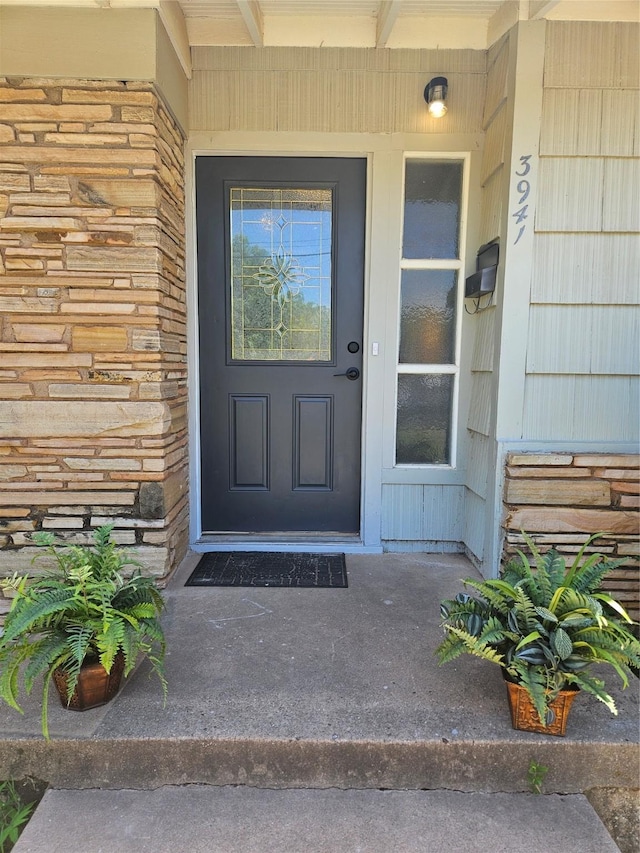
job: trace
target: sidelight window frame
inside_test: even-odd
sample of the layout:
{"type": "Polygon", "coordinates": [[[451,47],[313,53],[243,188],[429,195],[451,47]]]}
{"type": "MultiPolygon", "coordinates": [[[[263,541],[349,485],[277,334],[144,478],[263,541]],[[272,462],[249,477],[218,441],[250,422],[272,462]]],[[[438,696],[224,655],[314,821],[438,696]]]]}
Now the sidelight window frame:
{"type": "Polygon", "coordinates": [[[458,421],[460,390],[461,350],[461,337],[464,309],[464,277],[469,195],[470,154],[466,152],[405,151],[402,160],[402,184],[400,218],[400,234],[398,268],[396,348],[396,362],[393,443],[393,467],[398,470],[414,470],[419,469],[452,470],[458,467],[458,421]],[[406,205],[406,180],[407,162],[417,160],[438,162],[449,161],[458,162],[462,166],[461,175],[458,245],[458,258],[405,258],[403,252],[406,205]],[[402,273],[408,270],[454,270],[456,275],[456,312],[454,334],[454,355],[452,363],[400,363],[402,304],[402,291],[401,287],[402,273]],[[397,462],[398,412],[398,396],[399,378],[403,375],[427,376],[432,375],[452,375],[453,385],[449,414],[449,461],[440,463],[397,462]]]}

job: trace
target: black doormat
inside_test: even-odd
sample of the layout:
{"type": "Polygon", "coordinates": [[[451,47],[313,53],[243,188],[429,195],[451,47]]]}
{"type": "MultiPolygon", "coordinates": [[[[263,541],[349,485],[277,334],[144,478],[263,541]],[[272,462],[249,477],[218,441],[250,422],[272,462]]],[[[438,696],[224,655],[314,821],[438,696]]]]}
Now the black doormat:
{"type": "Polygon", "coordinates": [[[184,586],[224,586],[348,588],[346,567],[344,554],[325,554],[276,552],[211,552],[204,555],[184,586]]]}

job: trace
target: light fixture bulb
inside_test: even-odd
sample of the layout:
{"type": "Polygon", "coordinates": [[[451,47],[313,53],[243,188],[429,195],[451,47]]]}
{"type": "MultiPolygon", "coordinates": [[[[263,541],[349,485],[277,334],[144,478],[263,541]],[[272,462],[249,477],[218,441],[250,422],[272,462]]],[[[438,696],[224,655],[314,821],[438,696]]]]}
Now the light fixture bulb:
{"type": "Polygon", "coordinates": [[[434,118],[440,118],[446,114],[447,110],[446,101],[448,90],[448,83],[447,78],[441,76],[432,78],[427,85],[424,91],[424,98],[428,106],[429,114],[434,118]]]}
{"type": "Polygon", "coordinates": [[[447,111],[447,106],[443,100],[435,100],[430,102],[428,106],[428,111],[433,118],[439,118],[445,115],[447,111]]]}

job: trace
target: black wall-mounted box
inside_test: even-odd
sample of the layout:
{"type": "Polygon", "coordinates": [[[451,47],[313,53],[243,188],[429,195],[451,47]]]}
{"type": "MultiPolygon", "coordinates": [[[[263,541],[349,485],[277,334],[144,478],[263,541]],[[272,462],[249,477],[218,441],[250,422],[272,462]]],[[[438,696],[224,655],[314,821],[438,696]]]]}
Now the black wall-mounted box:
{"type": "Polygon", "coordinates": [[[465,298],[477,298],[486,294],[491,293],[495,290],[497,267],[499,259],[499,239],[497,238],[481,246],[477,253],[476,262],[476,272],[465,279],[465,298]]]}

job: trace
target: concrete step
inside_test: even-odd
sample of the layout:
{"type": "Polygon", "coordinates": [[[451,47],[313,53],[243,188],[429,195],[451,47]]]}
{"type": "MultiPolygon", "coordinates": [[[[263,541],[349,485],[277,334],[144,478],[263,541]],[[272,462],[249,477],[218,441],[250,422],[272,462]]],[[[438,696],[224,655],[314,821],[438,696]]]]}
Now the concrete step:
{"type": "Polygon", "coordinates": [[[438,603],[461,589],[460,578],[475,574],[469,562],[457,555],[348,555],[349,589],[197,588],[183,586],[190,567],[177,573],[166,593],[167,675],[169,691],[166,707],[158,684],[142,664],[110,705],[80,714],[63,709],[55,696],[50,701],[51,742],[40,735],[40,709],[37,687],[24,703],[25,715],[0,706],[0,779],[35,777],[57,788],[152,788],[189,783],[279,788],[444,789],[461,791],[528,792],[527,773],[531,760],[548,767],[544,793],[581,793],[594,788],[638,788],[638,681],[620,692],[615,676],[607,678],[620,710],[616,717],[592,697],[580,695],[572,707],[566,738],[516,732],[512,728],[499,667],[466,656],[439,668],[434,651],[442,636],[438,603]]]}
{"type": "Polygon", "coordinates": [[[193,784],[216,785],[245,785],[274,788],[442,789],[472,792],[520,792],[528,790],[527,775],[531,761],[548,768],[544,781],[544,793],[581,793],[597,788],[635,789],[639,788],[639,754],[632,744],[564,740],[509,731],[505,724],[505,737],[474,741],[462,737],[446,742],[432,738],[407,742],[375,740],[367,741],[344,741],[247,739],[111,738],[42,740],[37,738],[0,740],[0,779],[35,779],[57,788],[151,789],[159,786],[193,784]]]}
{"type": "Polygon", "coordinates": [[[159,788],[153,791],[115,790],[48,790],[15,848],[13,853],[69,853],[70,849],[84,853],[457,853],[485,853],[488,849],[500,853],[616,853],[619,849],[583,795],[555,795],[465,793],[448,791],[276,790],[241,787],[184,786],[159,788]]]}

